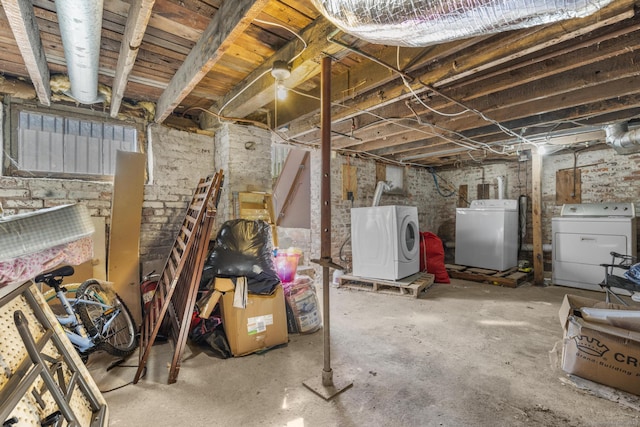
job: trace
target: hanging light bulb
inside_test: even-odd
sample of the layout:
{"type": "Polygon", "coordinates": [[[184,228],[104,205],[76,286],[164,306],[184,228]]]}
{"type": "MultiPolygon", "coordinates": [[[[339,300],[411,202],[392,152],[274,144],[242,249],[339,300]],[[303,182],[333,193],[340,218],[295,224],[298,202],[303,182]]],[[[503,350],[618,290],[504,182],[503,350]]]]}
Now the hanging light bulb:
{"type": "Polygon", "coordinates": [[[545,146],[543,145],[539,145],[537,148],[537,150],[538,154],[542,155],[546,154],[547,151],[545,146]]]}
{"type": "Polygon", "coordinates": [[[278,100],[282,100],[280,101],[286,100],[288,92],[287,89],[282,82],[277,82],[276,85],[277,87],[276,92],[278,100]]]}
{"type": "Polygon", "coordinates": [[[284,100],[287,96],[287,88],[284,86],[283,81],[290,77],[291,73],[289,65],[285,61],[279,60],[274,62],[271,72],[276,81],[276,95],[279,100],[284,100]]]}

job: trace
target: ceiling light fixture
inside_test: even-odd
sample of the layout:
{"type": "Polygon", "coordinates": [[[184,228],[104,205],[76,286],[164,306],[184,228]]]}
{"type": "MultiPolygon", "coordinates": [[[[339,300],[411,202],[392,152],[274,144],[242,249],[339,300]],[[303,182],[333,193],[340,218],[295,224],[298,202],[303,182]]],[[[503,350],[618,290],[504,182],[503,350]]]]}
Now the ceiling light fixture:
{"type": "Polygon", "coordinates": [[[283,81],[290,77],[291,74],[290,67],[286,61],[278,60],[274,62],[271,72],[272,77],[273,76],[276,81],[276,94],[278,99],[282,100],[286,99],[287,95],[287,89],[284,85],[283,81]]]}

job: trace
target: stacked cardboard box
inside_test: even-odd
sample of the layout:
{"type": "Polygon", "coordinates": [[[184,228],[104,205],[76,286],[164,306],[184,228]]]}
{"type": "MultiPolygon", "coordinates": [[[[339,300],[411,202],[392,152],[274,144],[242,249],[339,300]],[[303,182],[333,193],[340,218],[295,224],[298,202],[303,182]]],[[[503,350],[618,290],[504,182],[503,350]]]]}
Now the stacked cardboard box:
{"type": "Polygon", "coordinates": [[[562,368],[565,372],[628,392],[640,395],[640,312],[637,308],[624,306],[567,294],[559,312],[560,320],[564,330],[562,368]]]}
{"type": "MultiPolygon", "coordinates": [[[[248,294],[246,308],[233,307],[235,291],[228,291],[223,294],[221,307],[223,324],[231,352],[235,356],[242,356],[279,345],[288,343],[287,321],[284,296],[282,285],[278,285],[272,295],[265,295],[248,294]]],[[[216,278],[216,280],[231,280],[216,278]]]]}

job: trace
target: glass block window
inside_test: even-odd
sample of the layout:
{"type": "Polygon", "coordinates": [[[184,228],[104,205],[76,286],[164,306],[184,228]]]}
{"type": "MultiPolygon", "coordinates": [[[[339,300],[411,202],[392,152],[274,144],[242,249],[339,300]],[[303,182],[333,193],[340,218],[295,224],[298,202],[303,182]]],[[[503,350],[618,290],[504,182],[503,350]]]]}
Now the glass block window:
{"type": "Polygon", "coordinates": [[[23,110],[18,113],[17,146],[12,151],[16,156],[13,163],[19,171],[60,175],[98,175],[102,176],[115,175],[116,150],[131,151],[138,151],[137,136],[137,127],[83,119],[65,117],[23,110]]]}

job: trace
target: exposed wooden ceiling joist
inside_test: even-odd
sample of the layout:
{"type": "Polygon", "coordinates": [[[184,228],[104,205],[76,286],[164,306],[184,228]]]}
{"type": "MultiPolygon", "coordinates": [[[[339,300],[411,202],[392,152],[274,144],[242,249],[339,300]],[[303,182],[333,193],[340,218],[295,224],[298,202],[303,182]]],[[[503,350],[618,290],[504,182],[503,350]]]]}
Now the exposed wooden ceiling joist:
{"type": "Polygon", "coordinates": [[[142,39],[145,33],[147,26],[155,0],[133,0],[130,7],[120,48],[116,71],[112,87],[112,94],[110,112],[111,117],[116,117],[119,111],[124,92],[132,69],[133,69],[142,39]]]}
{"type": "MultiPolygon", "coordinates": [[[[303,48],[301,41],[297,37],[287,44],[251,73],[221,100],[221,107],[229,104],[222,113],[234,117],[245,117],[273,100],[275,80],[269,75],[275,61],[281,60],[289,63],[303,48]]],[[[285,86],[295,87],[312,77],[320,73],[319,57],[324,54],[329,55],[335,55],[343,49],[336,45],[329,42],[326,38],[336,29],[325,18],[319,17],[299,35],[309,45],[291,65],[291,74],[285,82],[285,86]]]]}
{"type": "MultiPolygon", "coordinates": [[[[415,73],[415,82],[410,84],[414,92],[419,94],[428,90],[430,85],[437,88],[454,82],[470,75],[502,65],[509,59],[514,60],[569,39],[578,37],[599,28],[633,17],[633,0],[621,0],[602,10],[597,14],[585,18],[566,21],[545,27],[522,30],[510,34],[514,42],[506,44],[502,38],[490,39],[475,48],[449,58],[445,58],[446,62],[440,62],[415,73]]],[[[344,103],[350,108],[334,107],[332,113],[333,123],[358,116],[364,111],[375,110],[389,104],[404,100],[412,96],[403,83],[397,79],[393,82],[379,87],[377,92],[368,92],[344,103]],[[381,100],[382,96],[387,101],[381,100]]],[[[318,124],[318,115],[293,120],[289,126],[289,136],[297,138],[316,129],[318,124]]]]}
{"type": "Polygon", "coordinates": [[[155,122],[161,123],[193,89],[222,56],[229,47],[251,23],[256,16],[267,4],[268,0],[238,0],[234,1],[225,1],[215,15],[203,34],[189,54],[180,68],[171,80],[167,88],[157,102],[155,122]]]}
{"type": "Polygon", "coordinates": [[[46,58],[34,12],[32,3],[28,0],[2,0],[1,2],[25,64],[39,100],[41,104],[49,106],[51,94],[49,69],[46,62],[46,58]]]}
{"type": "MultiPolygon", "coordinates": [[[[309,0],[109,0],[104,3],[100,48],[99,83],[112,88],[111,104],[102,105],[115,116],[136,114],[138,100],[157,103],[156,121],[194,131],[195,122],[205,129],[212,114],[197,116],[200,109],[229,116],[268,123],[293,144],[316,144],[319,139],[319,64],[321,55],[333,55],[332,74],[332,147],[381,156],[388,161],[406,160],[425,165],[446,165],[469,157],[458,144],[471,141],[498,146],[517,144],[517,132],[534,139],[551,129],[577,131],[622,121],[640,121],[640,94],[635,56],[640,48],[640,0],[618,0],[588,17],[514,31],[494,33],[425,47],[407,48],[372,44],[334,29],[309,0]],[[292,63],[292,76],[284,83],[290,90],[288,100],[275,102],[274,78],[269,74],[275,60],[289,61],[300,54],[292,63]],[[450,114],[464,110],[461,104],[478,111],[448,117],[429,111],[418,100],[439,111],[450,114]],[[301,53],[303,44],[294,34],[300,35],[309,46],[301,53]],[[408,88],[399,76],[398,69],[407,76],[408,88]]],[[[34,90],[19,93],[27,99],[46,101],[49,75],[68,73],[54,0],[0,0],[0,81],[0,91],[15,97],[12,85],[29,84],[34,90]],[[39,40],[21,40],[11,31],[12,9],[28,5],[25,13],[19,9],[23,38],[39,34],[39,40]],[[41,55],[40,61],[27,59],[41,55]]],[[[500,156],[474,148],[473,158],[494,159],[500,156]]],[[[51,103],[65,102],[58,86],[50,94],[51,103]]]]}

